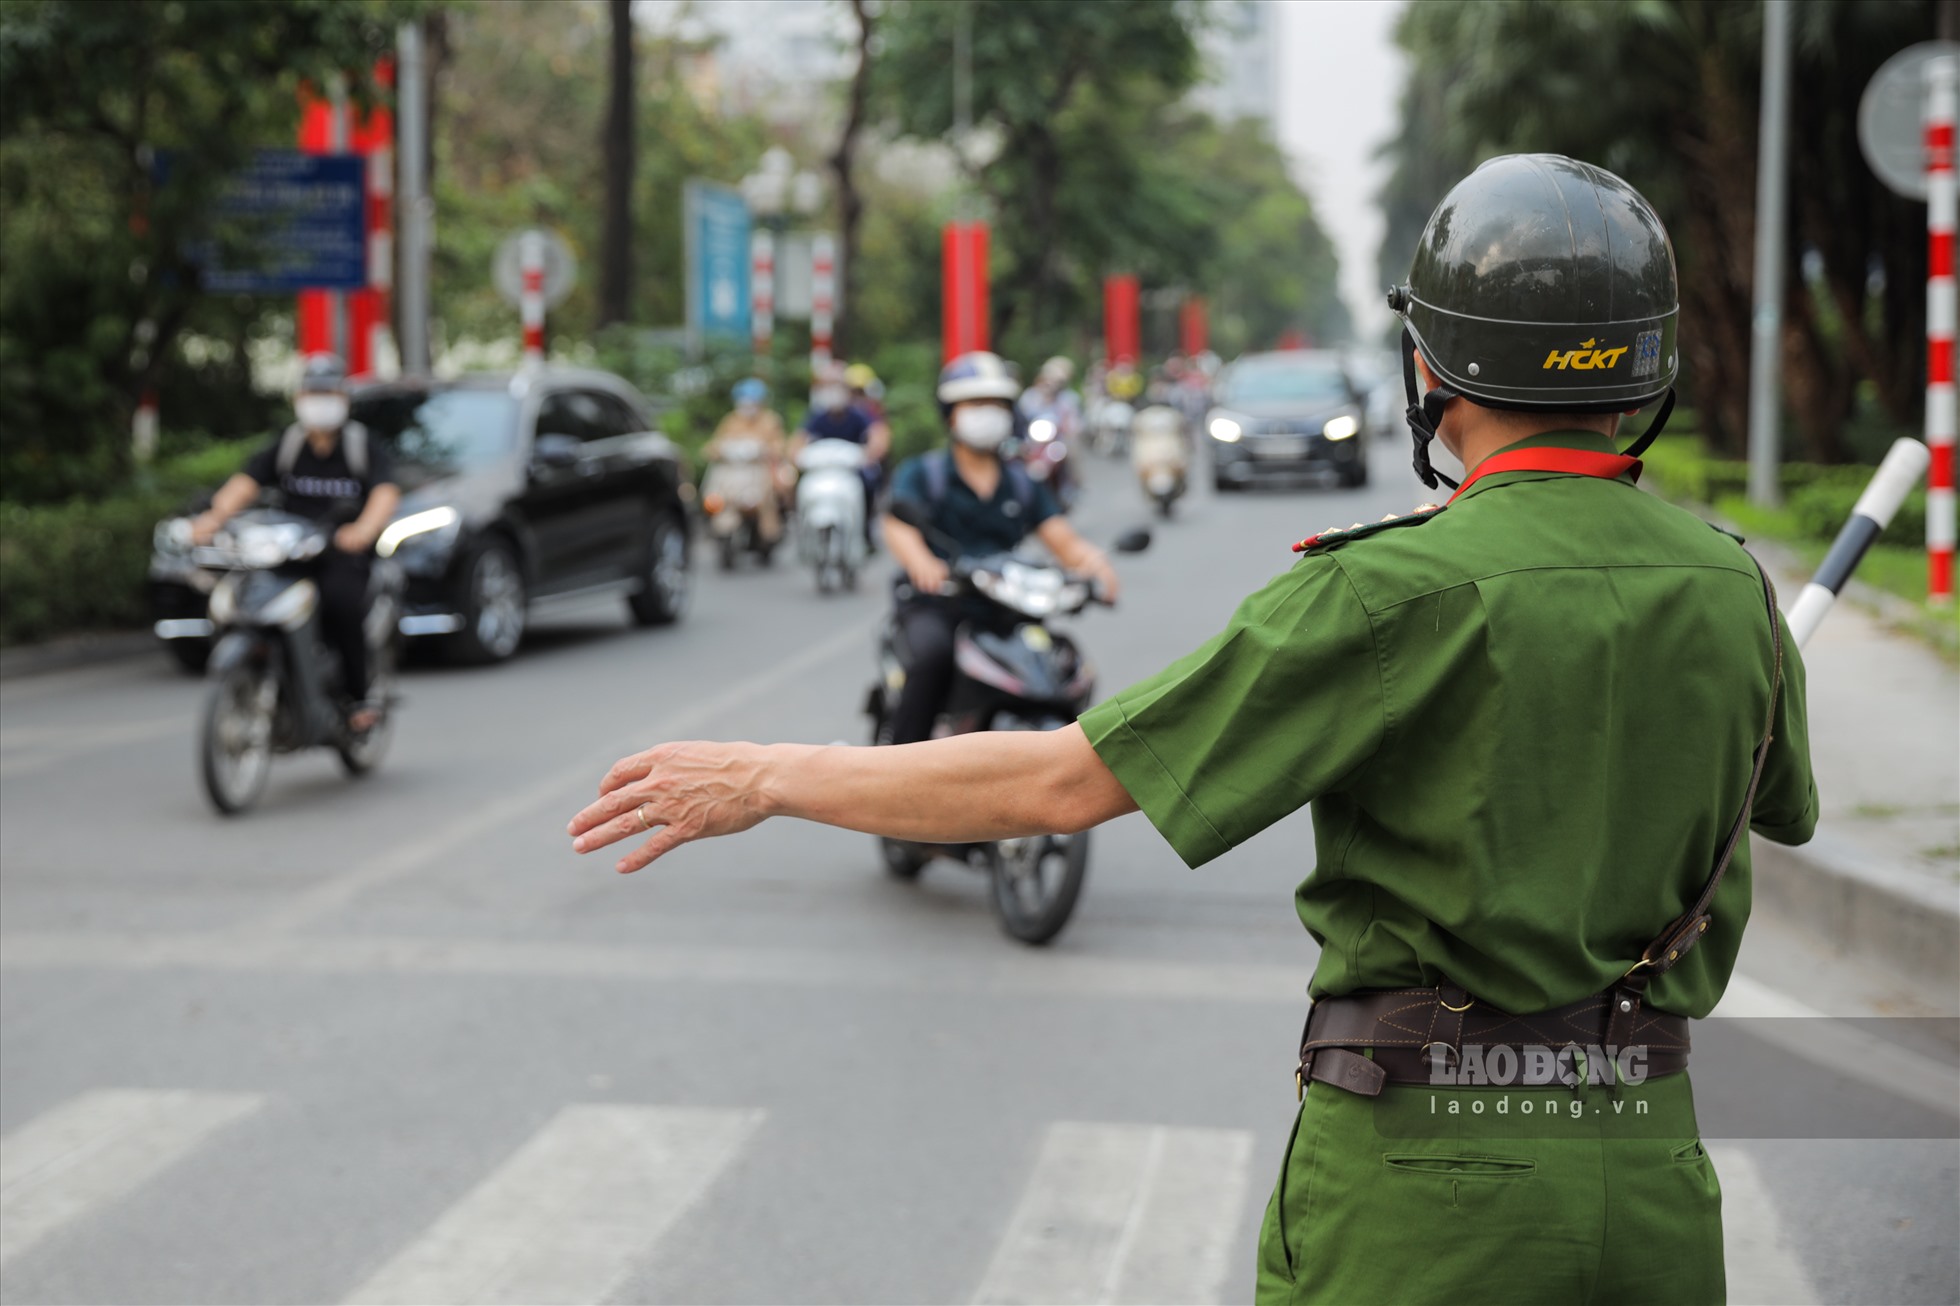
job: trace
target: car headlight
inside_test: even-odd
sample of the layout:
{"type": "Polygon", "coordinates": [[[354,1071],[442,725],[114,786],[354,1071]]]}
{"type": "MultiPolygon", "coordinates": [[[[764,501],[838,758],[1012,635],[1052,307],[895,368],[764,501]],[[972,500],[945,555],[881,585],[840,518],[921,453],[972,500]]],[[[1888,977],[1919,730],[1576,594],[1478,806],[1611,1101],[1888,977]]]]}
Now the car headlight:
{"type": "Polygon", "coordinates": [[[420,537],[431,537],[421,542],[440,546],[452,542],[460,528],[461,516],[453,506],[444,505],[411,514],[393,522],[381,533],[376,545],[376,552],[381,557],[391,557],[406,541],[420,537]]]}
{"type": "Polygon", "coordinates": [[[1345,440],[1357,434],[1359,430],[1359,423],[1354,415],[1344,414],[1330,420],[1324,425],[1322,433],[1325,438],[1331,441],[1345,440]]]}
{"type": "Polygon", "coordinates": [[[1226,443],[1234,443],[1240,440],[1244,433],[1242,425],[1235,419],[1225,416],[1215,416],[1209,421],[1208,430],[1213,438],[1226,443]]]}

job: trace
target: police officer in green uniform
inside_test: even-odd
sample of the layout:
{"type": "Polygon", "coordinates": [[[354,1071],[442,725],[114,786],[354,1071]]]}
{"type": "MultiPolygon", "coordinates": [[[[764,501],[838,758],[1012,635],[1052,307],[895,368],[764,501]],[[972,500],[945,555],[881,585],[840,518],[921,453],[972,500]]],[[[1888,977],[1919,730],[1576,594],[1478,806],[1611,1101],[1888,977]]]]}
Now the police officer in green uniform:
{"type": "Polygon", "coordinates": [[[1622,454],[1614,442],[1620,416],[1670,395],[1677,368],[1675,263],[1663,227],[1646,201],[1612,173],[1554,155],[1491,159],[1446,196],[1425,230],[1408,283],[1390,295],[1402,319],[1418,475],[1436,485],[1428,444],[1438,438],[1470,470],[1446,506],[1302,540],[1298,562],[1244,602],[1225,630],[1186,658],[1055,732],[980,734],[881,750],[695,743],[662,745],[616,763],[570,829],[579,852],[642,836],[616,869],[634,871],[680,844],[785,814],[897,838],[955,842],[1079,830],[1138,807],[1194,868],[1311,802],[1316,844],[1297,910],[1321,949],[1294,1083],[1304,1098],[1258,1251],[1262,1302],[1718,1302],[1725,1294],[1718,1181],[1698,1138],[1687,1065],[1687,1019],[1707,1016],[1727,984],[1750,905],[1747,829],[1786,843],[1808,839],[1818,811],[1807,746],[1802,667],[1764,575],[1736,541],[1636,488],[1637,455],[1660,421],[1622,454]]]}

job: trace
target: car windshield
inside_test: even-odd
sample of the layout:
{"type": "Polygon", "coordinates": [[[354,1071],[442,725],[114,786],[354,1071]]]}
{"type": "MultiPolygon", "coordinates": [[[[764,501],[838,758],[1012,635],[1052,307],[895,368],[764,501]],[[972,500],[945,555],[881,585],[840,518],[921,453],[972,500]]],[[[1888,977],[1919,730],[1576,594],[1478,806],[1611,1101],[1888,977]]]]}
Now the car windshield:
{"type": "Polygon", "coordinates": [[[1234,369],[1227,382],[1225,399],[1226,403],[1267,402],[1338,402],[1351,398],[1345,374],[1336,366],[1314,363],[1263,363],[1234,369]]]}
{"type": "Polygon", "coordinates": [[[405,489],[484,466],[512,450],[516,432],[516,404],[509,394],[498,390],[452,389],[432,392],[397,392],[365,396],[353,403],[351,415],[387,446],[396,461],[398,477],[405,489]]]}

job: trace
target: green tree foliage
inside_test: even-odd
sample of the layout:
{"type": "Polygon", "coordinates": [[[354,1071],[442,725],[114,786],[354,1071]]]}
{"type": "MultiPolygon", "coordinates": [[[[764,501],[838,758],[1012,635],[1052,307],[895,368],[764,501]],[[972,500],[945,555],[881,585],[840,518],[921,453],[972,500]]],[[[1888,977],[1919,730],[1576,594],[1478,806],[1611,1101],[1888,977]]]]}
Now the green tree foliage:
{"type": "MultiPolygon", "coordinates": [[[[517,312],[497,295],[488,273],[496,247],[505,236],[529,224],[553,228],[565,237],[582,262],[579,285],[547,324],[554,339],[587,340],[597,326],[604,158],[595,145],[606,114],[610,33],[604,8],[590,4],[524,4],[491,1],[450,6],[445,13],[445,51],[435,110],[437,244],[434,284],[435,311],[449,340],[514,337],[517,312]]],[[[705,49],[698,44],[641,30],[638,35],[631,304],[638,322],[674,326],[684,320],[682,186],[691,176],[732,183],[753,169],[767,143],[763,124],[752,116],[724,115],[694,75],[705,49]]]]}
{"type": "Polygon", "coordinates": [[[961,8],[970,14],[973,122],[996,149],[970,180],[993,216],[993,333],[1004,349],[1031,357],[1078,342],[1085,324],[1099,321],[1102,277],[1113,271],[1135,271],[1150,287],[1183,287],[1211,296],[1222,345],[1264,343],[1290,326],[1329,340],[1346,334],[1347,320],[1334,291],[1334,255],[1309,202],[1287,175],[1283,156],[1257,124],[1217,125],[1184,102],[1200,73],[1195,34],[1203,7],[1164,0],[1109,0],[1089,5],[1060,0],[967,0],[963,5],[914,2],[891,4],[881,18],[876,90],[885,115],[901,135],[952,141],[954,111],[950,65],[961,8]]]}
{"type": "MultiPolygon", "coordinates": [[[[1756,155],[1762,32],[1760,5],[1644,0],[1615,4],[1566,4],[1545,0],[1439,0],[1406,9],[1396,37],[1410,57],[1410,82],[1402,102],[1402,133],[1387,150],[1395,168],[1383,197],[1388,221],[1382,271],[1397,280],[1405,276],[1423,220],[1452,182],[1479,159],[1510,151],[1553,151],[1587,159],[1623,175],[1657,206],[1675,241],[1683,288],[1683,382],[1711,438],[1736,450],[1744,437],[1752,296],[1756,155]]],[[[1859,97],[1872,74],[1892,53],[1935,34],[1932,0],[1880,4],[1816,0],[1795,8],[1788,288],[1782,356],[1789,411],[1810,457],[1829,462],[1846,454],[1842,434],[1862,391],[1897,424],[1915,420],[1923,360],[1924,208],[1892,195],[1864,165],[1854,131],[1859,97]]]]}
{"type": "Polygon", "coordinates": [[[265,415],[251,395],[245,350],[276,306],[265,301],[205,297],[183,251],[188,238],[211,232],[204,216],[211,192],[254,148],[293,141],[301,83],[320,85],[337,69],[359,79],[392,41],[393,5],[377,0],[289,0],[276,6],[233,0],[141,4],[71,0],[22,0],[0,6],[0,327],[0,482],[11,499],[47,499],[96,489],[120,473],[126,461],[130,415],[143,392],[157,390],[178,424],[222,428],[257,424],[265,415]],[[152,184],[155,151],[170,153],[169,183],[152,184]]]}

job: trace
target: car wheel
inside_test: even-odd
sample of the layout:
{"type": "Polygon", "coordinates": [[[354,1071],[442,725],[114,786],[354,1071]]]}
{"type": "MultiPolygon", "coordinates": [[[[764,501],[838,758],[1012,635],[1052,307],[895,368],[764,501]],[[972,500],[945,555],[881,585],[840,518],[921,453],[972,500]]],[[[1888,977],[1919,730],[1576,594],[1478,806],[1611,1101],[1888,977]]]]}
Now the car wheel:
{"type": "Polygon", "coordinates": [[[515,654],[522,640],[529,612],[525,581],[514,550],[506,540],[492,535],[477,546],[466,569],[462,607],[463,627],[448,646],[458,661],[475,664],[502,662],[515,654]]]}
{"type": "Polygon", "coordinates": [[[688,559],[688,543],[685,528],[671,516],[664,515],[656,518],[649,536],[643,568],[641,589],[627,599],[633,620],[640,626],[657,626],[675,623],[685,615],[691,593],[688,559]]]}

